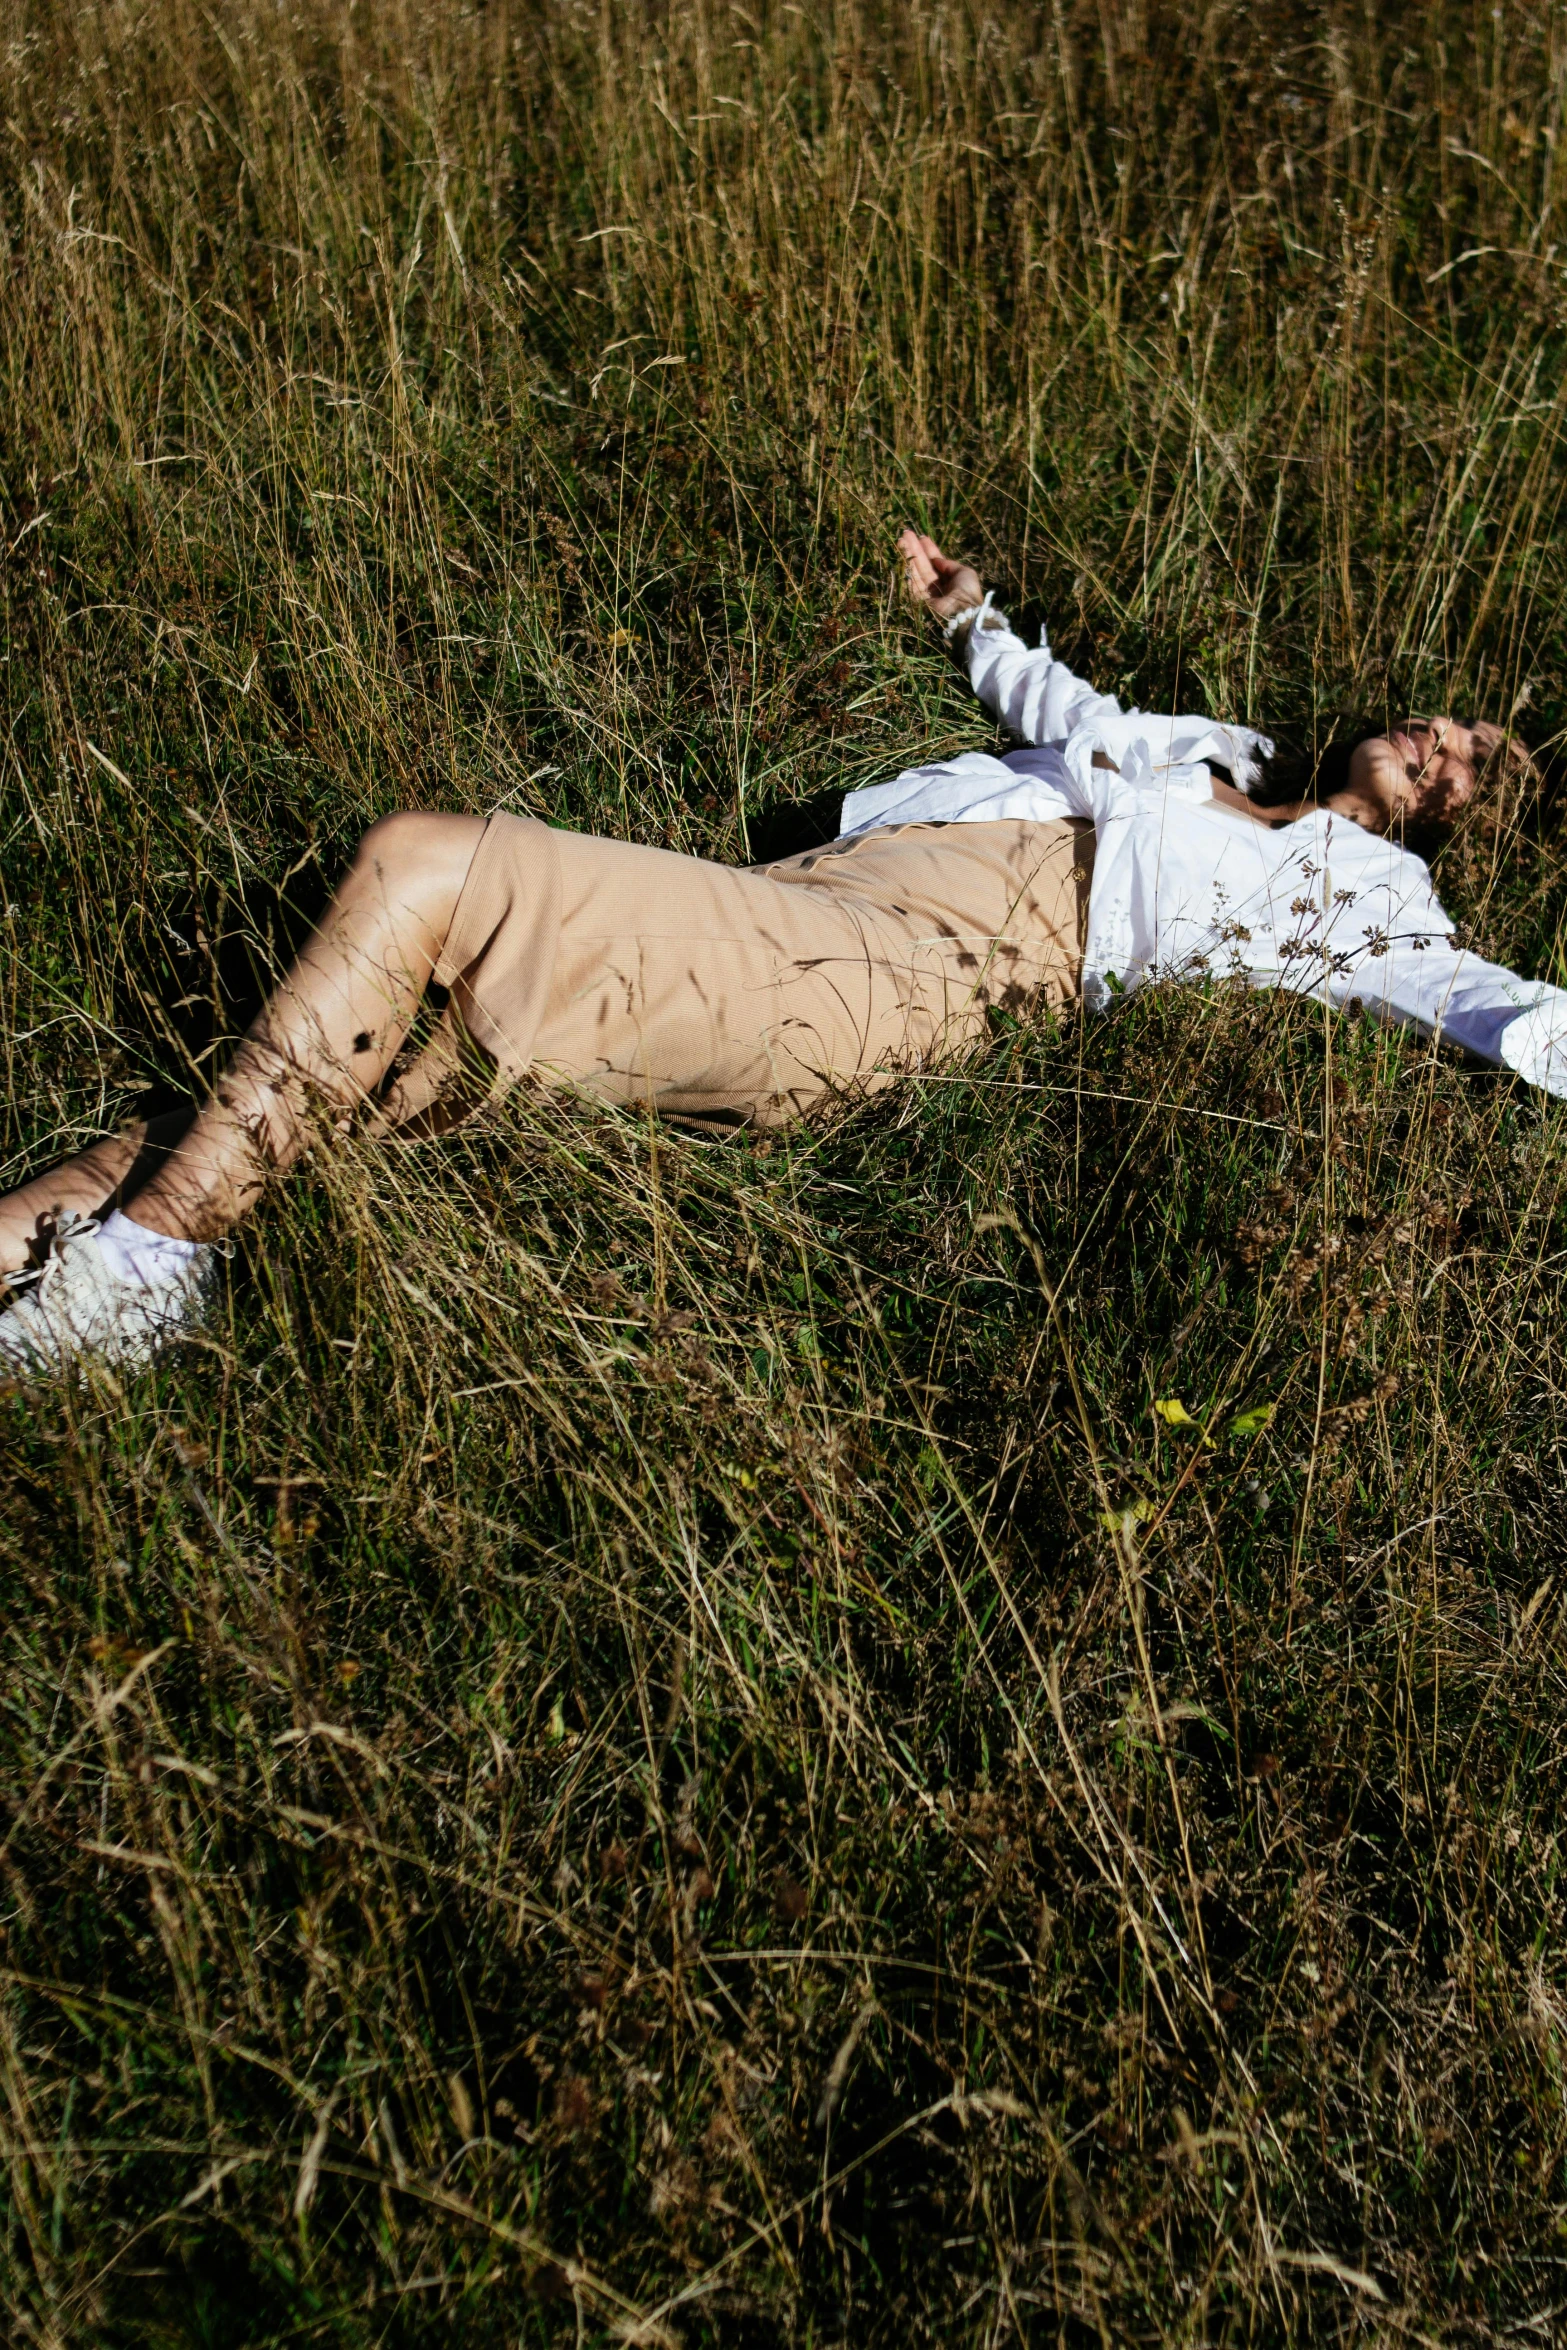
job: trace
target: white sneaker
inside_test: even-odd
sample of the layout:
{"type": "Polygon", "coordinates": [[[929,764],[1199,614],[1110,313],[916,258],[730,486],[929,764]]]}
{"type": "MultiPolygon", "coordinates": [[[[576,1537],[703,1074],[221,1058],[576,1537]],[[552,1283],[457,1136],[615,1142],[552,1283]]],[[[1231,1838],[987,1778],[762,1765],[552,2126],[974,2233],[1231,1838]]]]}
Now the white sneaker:
{"type": "Polygon", "coordinates": [[[169,1341],[199,1324],[216,1261],[211,1247],[185,1250],[172,1262],[152,1251],[130,1255],[101,1245],[97,1220],[73,1215],[62,1218],[45,1265],[0,1320],[0,1375],[26,1376],[59,1369],[86,1356],[129,1367],[147,1363],[169,1341]]]}

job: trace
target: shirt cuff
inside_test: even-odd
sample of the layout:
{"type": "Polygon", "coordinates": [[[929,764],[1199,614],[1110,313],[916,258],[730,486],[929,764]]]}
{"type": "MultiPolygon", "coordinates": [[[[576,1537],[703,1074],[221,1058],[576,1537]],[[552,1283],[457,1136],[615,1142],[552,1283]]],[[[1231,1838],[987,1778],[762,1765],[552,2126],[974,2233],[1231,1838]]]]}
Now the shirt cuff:
{"type": "Polygon", "coordinates": [[[942,624],[945,639],[956,653],[961,653],[976,625],[983,626],[987,632],[1007,629],[1008,625],[1004,615],[995,608],[993,591],[987,591],[981,602],[967,606],[952,615],[942,624]]]}
{"type": "Polygon", "coordinates": [[[1530,1083],[1553,1096],[1567,1097],[1567,993],[1552,987],[1539,1002],[1506,1024],[1497,1042],[1502,1063],[1530,1083]]]}

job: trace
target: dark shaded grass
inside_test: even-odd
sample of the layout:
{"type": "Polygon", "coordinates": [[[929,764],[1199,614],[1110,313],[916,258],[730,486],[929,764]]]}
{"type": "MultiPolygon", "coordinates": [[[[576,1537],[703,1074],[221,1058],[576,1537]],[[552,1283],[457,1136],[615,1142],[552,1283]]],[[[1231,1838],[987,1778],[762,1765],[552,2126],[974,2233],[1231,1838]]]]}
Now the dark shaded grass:
{"type": "MultiPolygon", "coordinates": [[[[717,1142],[521,1095],[442,1148],[348,1149],[281,1187],[240,1241],[210,1334],[145,1379],[90,1378],[5,1403],[0,2269],[10,2330],[33,2342],[779,2341],[1549,2340],[1562,2308],[1561,1147],[1556,1109],[1438,1052],[1218,984],[1139,997],[1102,1024],[1000,1026],[987,1053],[772,1141],[717,1142]]],[[[956,536],[1106,684],[1301,725],[1388,693],[1516,712],[1542,741],[1560,724],[1559,27],[1546,16],[795,11],[184,11],[26,11],[3,63],[7,1147],[15,1174],[144,1100],[188,1093],[365,819],[395,804],[500,805],[726,857],[778,847],[830,790],[989,736],[888,593],[887,534],[910,511],[956,536]]],[[[1487,809],[1442,866],[1452,910],[1492,952],[1555,972],[1564,869],[1549,800],[1487,809]]]]}

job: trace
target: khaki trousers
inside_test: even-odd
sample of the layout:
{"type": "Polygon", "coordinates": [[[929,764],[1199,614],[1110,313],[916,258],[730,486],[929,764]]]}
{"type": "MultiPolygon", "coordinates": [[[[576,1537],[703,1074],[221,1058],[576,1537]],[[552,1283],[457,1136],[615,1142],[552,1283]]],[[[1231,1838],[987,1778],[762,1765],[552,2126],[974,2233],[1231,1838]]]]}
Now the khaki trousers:
{"type": "Polygon", "coordinates": [[[1079,822],[912,825],[867,833],[764,867],[734,868],[647,847],[562,831],[505,813],[492,817],[474,858],[435,977],[452,994],[452,1013],[503,1075],[571,1085],[604,1100],[724,1123],[782,1124],[832,1093],[870,1091],[981,1039],[990,1006],[1019,1011],[1062,1003],[1078,994],[1093,852],[1093,827],[1079,822]]]}

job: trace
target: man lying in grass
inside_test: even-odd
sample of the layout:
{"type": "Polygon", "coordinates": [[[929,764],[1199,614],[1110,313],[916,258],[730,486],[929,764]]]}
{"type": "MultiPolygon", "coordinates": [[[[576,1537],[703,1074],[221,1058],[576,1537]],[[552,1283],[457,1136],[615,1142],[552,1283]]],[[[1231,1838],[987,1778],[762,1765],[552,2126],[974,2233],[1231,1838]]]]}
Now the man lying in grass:
{"type": "Polygon", "coordinates": [[[436,1130],[472,1102],[475,1056],[499,1078],[523,1075],[713,1123],[781,1123],[837,1090],[871,1088],[979,1040],[990,1009],[1102,1002],[1154,975],[1231,974],[1420,1025],[1556,1093],[1567,1093],[1567,995],[1462,952],[1406,835],[1451,821],[1509,749],[1498,727],[1432,717],[1338,741],[1317,761],[1284,758],[1264,736],[1204,719],[1128,712],[1011,631],[971,571],[910,530],[900,540],[912,595],[942,623],[980,698],[1025,746],[1001,758],[974,752],[848,795],[833,845],[741,870],[518,818],[398,814],[374,824],[318,930],[255,1023],[212,1096],[138,1189],[146,1130],[131,1127],[0,1201],[0,1264],[17,1296],[0,1323],[0,1364],[31,1373],[85,1354],[140,1360],[198,1317],[216,1242],[319,1134],[368,1106],[381,1129],[436,1130]],[[409,1062],[402,1048],[430,983],[450,992],[435,1040],[409,1062]]]}

